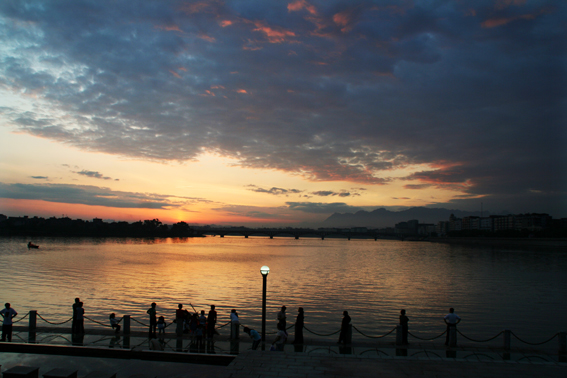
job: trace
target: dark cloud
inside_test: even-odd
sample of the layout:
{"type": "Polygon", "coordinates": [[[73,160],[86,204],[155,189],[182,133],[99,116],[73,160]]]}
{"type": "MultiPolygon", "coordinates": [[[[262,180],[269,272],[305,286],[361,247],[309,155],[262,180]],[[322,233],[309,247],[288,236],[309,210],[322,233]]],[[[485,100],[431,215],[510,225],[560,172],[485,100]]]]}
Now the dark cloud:
{"type": "Polygon", "coordinates": [[[243,167],[280,170],[316,181],[347,181],[382,186],[392,181],[388,171],[414,164],[427,164],[436,170],[412,175],[408,189],[428,185],[498,198],[511,191],[518,207],[533,197],[521,193],[565,193],[567,164],[565,46],[567,3],[554,1],[506,2],[489,1],[429,3],[356,1],[224,2],[189,3],[140,1],[118,2],[76,0],[71,3],[32,1],[1,1],[0,6],[0,86],[36,98],[34,110],[24,111],[6,106],[1,110],[5,123],[31,134],[87,150],[152,160],[195,160],[205,151],[236,159],[243,167]]]}
{"type": "Polygon", "coordinates": [[[41,180],[47,180],[50,179],[46,176],[30,176],[31,178],[41,180]]]}
{"type": "Polygon", "coordinates": [[[265,193],[275,195],[281,195],[298,194],[303,192],[302,190],[296,189],[288,189],[273,187],[269,189],[262,188],[258,187],[255,185],[249,185],[247,186],[248,190],[253,191],[259,193],[265,193]]]}
{"type": "Polygon", "coordinates": [[[316,196],[328,197],[326,196],[336,196],[343,197],[356,196],[360,196],[360,194],[355,192],[353,193],[350,192],[345,190],[339,192],[333,191],[327,191],[323,190],[321,191],[317,191],[309,193],[316,196]]]}
{"type": "Polygon", "coordinates": [[[181,197],[158,194],[115,191],[108,188],[83,185],[55,184],[10,184],[0,183],[0,198],[38,200],[53,202],[99,206],[125,208],[166,209],[184,209],[184,207],[197,202],[211,202],[199,198],[181,197]]]}
{"type": "MultiPolygon", "coordinates": [[[[84,170],[77,172],[73,172],[79,175],[87,176],[88,177],[106,180],[112,180],[112,178],[104,175],[96,171],[91,171],[84,170]]],[[[115,181],[119,181],[119,179],[115,179],[115,181]]]]}

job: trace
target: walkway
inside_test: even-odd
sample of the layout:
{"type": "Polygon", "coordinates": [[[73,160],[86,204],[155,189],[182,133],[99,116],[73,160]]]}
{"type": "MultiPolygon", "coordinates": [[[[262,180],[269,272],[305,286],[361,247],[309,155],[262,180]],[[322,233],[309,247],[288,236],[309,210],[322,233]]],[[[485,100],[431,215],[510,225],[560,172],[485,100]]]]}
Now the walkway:
{"type": "Polygon", "coordinates": [[[79,378],[95,370],[118,373],[118,378],[134,377],[185,378],[192,377],[207,378],[217,377],[224,378],[310,377],[314,376],[344,378],[349,377],[396,378],[413,377],[436,378],[501,378],[505,377],[524,378],[542,377],[551,378],[565,378],[567,374],[567,363],[545,362],[536,360],[514,361],[487,361],[483,360],[471,361],[459,358],[454,359],[434,356],[410,357],[379,357],[375,356],[312,354],[290,352],[250,351],[241,352],[229,366],[219,366],[196,364],[84,357],[75,357],[6,353],[0,353],[0,363],[4,371],[15,365],[40,366],[40,376],[55,367],[63,367],[79,370],[79,378]]]}

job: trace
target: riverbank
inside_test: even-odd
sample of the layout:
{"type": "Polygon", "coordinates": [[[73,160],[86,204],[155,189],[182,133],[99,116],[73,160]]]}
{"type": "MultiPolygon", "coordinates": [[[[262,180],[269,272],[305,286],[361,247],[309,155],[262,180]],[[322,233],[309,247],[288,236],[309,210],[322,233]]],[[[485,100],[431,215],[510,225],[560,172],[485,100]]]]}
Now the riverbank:
{"type": "Polygon", "coordinates": [[[430,238],[429,241],[433,243],[461,244],[468,245],[490,246],[499,247],[532,247],[553,249],[557,249],[558,251],[567,252],[567,238],[501,238],[479,237],[446,237],[430,238]]]}

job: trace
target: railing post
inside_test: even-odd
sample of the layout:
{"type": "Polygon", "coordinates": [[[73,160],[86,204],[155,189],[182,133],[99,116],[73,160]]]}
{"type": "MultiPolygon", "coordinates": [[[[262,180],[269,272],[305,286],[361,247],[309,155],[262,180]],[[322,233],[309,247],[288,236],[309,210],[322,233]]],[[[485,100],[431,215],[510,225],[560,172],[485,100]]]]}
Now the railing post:
{"type": "Polygon", "coordinates": [[[130,315],[124,315],[123,318],[123,331],[124,335],[129,335],[130,333],[130,319],[131,321],[130,315]]]}
{"type": "Polygon", "coordinates": [[[402,345],[402,329],[401,325],[396,325],[396,345],[402,345]]]}
{"type": "Polygon", "coordinates": [[[511,346],[511,331],[509,330],[504,330],[503,335],[503,346],[504,350],[509,351],[511,346]]]}
{"type": "Polygon", "coordinates": [[[239,339],[239,329],[240,323],[238,322],[232,322],[231,320],[231,334],[230,338],[233,339],[239,339]]]}
{"type": "Polygon", "coordinates": [[[36,341],[37,320],[37,310],[30,310],[29,313],[29,317],[28,338],[28,342],[31,343],[35,343],[36,341]]]}
{"type": "Polygon", "coordinates": [[[29,313],[29,333],[36,332],[37,326],[37,310],[30,310],[29,313]]]}
{"type": "Polygon", "coordinates": [[[559,354],[566,354],[567,352],[567,332],[559,332],[558,336],[559,344],[559,354]]]}

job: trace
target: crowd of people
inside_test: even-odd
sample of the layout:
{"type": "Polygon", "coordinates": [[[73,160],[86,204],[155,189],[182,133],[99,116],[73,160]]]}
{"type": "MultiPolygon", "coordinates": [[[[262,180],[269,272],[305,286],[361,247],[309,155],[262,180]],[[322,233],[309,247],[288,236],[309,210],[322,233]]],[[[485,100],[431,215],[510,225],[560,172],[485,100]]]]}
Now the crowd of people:
{"type": "MultiPolygon", "coordinates": [[[[212,304],[206,316],[204,310],[198,311],[191,305],[193,312],[184,309],[183,304],[179,304],[175,313],[176,335],[180,337],[187,334],[201,346],[205,339],[212,341],[215,334],[219,334],[216,329],[217,319],[217,312],[212,304]]],[[[276,316],[277,320],[277,332],[270,350],[283,351],[288,339],[286,306],[282,306],[276,316]]],[[[168,325],[164,316],[157,316],[157,305],[154,301],[146,312],[149,317],[149,329],[150,339],[165,336],[165,330],[168,325]]],[[[12,341],[12,331],[13,319],[18,313],[12,308],[10,303],[6,303],[4,308],[0,312],[3,319],[2,326],[2,342],[12,341]]],[[[72,335],[84,335],[84,322],[85,312],[83,304],[78,297],[73,304],[72,329],[72,335]]],[[[444,318],[447,328],[445,345],[449,345],[451,338],[451,333],[456,330],[456,326],[462,319],[450,308],[449,313],[444,318]]],[[[295,337],[293,344],[303,344],[304,314],[304,309],[299,307],[294,325],[295,337]]],[[[341,326],[338,343],[345,344],[351,340],[349,336],[351,319],[347,311],[344,311],[341,326]]],[[[399,319],[399,323],[401,327],[401,345],[408,345],[409,318],[406,314],[406,309],[401,309],[399,319]]],[[[248,327],[243,327],[243,331],[253,340],[252,349],[256,349],[261,342],[262,338],[256,330],[248,327]]],[[[120,323],[123,318],[117,318],[115,313],[110,313],[109,320],[111,328],[118,334],[121,329],[120,323]]],[[[230,315],[231,323],[240,327],[240,321],[236,310],[232,309],[230,315]]]]}

